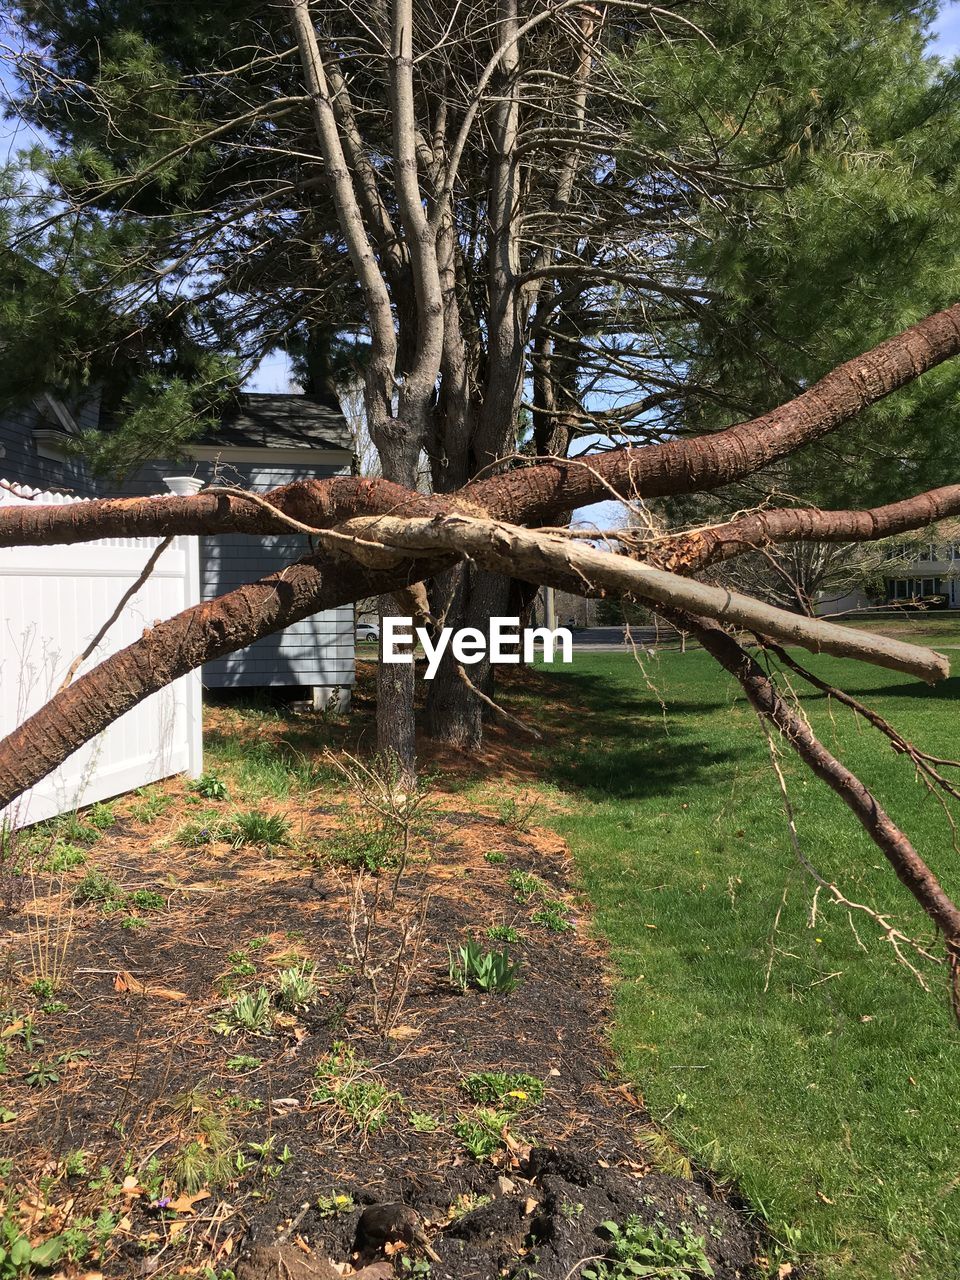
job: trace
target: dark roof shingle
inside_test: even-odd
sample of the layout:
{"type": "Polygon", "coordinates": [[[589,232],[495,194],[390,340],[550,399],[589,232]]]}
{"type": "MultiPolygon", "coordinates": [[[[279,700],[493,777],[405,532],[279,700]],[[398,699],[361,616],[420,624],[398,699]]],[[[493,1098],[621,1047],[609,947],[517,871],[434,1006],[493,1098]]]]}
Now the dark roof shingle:
{"type": "Polygon", "coordinates": [[[300,448],[339,450],[352,453],[354,444],[344,416],[317,397],[297,394],[243,393],[239,401],[224,411],[219,426],[204,437],[202,443],[227,447],[300,448]]]}

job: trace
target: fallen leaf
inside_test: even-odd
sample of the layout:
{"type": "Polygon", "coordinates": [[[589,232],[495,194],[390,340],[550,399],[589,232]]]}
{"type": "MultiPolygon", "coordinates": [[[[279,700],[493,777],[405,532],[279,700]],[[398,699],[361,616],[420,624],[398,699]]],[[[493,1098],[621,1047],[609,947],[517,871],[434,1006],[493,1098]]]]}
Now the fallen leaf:
{"type": "Polygon", "coordinates": [[[793,1263],[787,1262],[782,1264],[778,1267],[777,1280],[787,1280],[794,1272],[793,1263]]]}
{"type": "Polygon", "coordinates": [[[534,1197],[528,1197],[524,1203],[524,1215],[528,1216],[533,1213],[536,1208],[538,1207],[539,1203],[534,1197]]]}
{"type": "Polygon", "coordinates": [[[179,1213],[188,1213],[192,1211],[195,1204],[210,1197],[211,1193],[207,1188],[196,1193],[191,1194],[185,1193],[181,1194],[177,1199],[170,1201],[166,1208],[179,1213]]]}
{"type": "Polygon", "coordinates": [[[818,1190],[816,1192],[816,1196],[822,1203],[831,1205],[835,1202],[822,1192],[818,1190]]]}
{"type": "Polygon", "coordinates": [[[396,1040],[403,1040],[411,1038],[419,1034],[419,1028],[411,1025],[399,1025],[387,1032],[388,1038],[396,1040]]]}

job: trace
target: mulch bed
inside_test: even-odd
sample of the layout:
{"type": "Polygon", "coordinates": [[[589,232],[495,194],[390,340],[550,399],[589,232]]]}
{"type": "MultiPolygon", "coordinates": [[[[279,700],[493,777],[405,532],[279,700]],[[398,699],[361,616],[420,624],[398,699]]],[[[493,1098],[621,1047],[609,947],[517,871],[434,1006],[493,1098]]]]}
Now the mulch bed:
{"type": "MultiPolygon", "coordinates": [[[[431,1275],[439,1280],[572,1280],[610,1245],[601,1223],[637,1215],[644,1223],[701,1237],[718,1280],[753,1274],[758,1241],[741,1213],[705,1181],[664,1175],[642,1104],[619,1079],[606,1042],[610,989],[602,953],[569,890],[567,852],[560,839],[543,829],[517,830],[448,796],[372,941],[387,950],[429,893],[424,942],[407,1000],[388,1036],[372,1030],[370,990],[355,977],[349,927],[352,874],[318,855],[337,827],[333,804],[282,805],[297,833],[296,850],[274,851],[219,842],[184,850],[167,837],[190,813],[186,783],[165,784],[173,801],[162,822],[146,826],[125,815],[92,847],[86,866],[34,880],[37,902],[8,914],[0,938],[5,978],[0,997],[7,1054],[0,1147],[10,1166],[0,1189],[8,1213],[35,1243],[108,1208],[114,1217],[108,1240],[78,1265],[58,1264],[65,1276],[225,1276],[431,1275]],[[63,903],[93,866],[116,878],[127,895],[142,888],[164,895],[165,908],[135,915],[89,903],[73,913],[60,1011],[45,1012],[29,988],[32,949],[45,928],[67,930],[63,903]],[[517,1111],[491,1159],[474,1159],[453,1128],[474,1106],[462,1083],[473,1072],[522,1072],[546,1083],[542,1101],[514,1100],[517,1111]],[[222,1033],[215,1027],[235,994],[271,984],[293,952],[316,965],[319,994],[308,1007],[279,1015],[259,1034],[222,1033]],[[518,927],[521,982],[509,995],[458,990],[449,979],[449,953],[471,936],[496,949],[484,932],[492,925],[518,927]],[[335,1102],[315,1100],[317,1064],[343,1061],[342,1045],[358,1065],[358,1078],[390,1093],[382,1125],[366,1130],[335,1102]],[[187,1195],[170,1181],[177,1157],[192,1143],[204,1153],[211,1116],[241,1160],[230,1176],[187,1195]],[[516,871],[536,873],[562,903],[572,928],[560,934],[531,921],[537,902],[518,903],[509,878],[516,871]],[[414,1209],[416,1226],[371,1235],[364,1209],[385,1203],[414,1209]],[[57,1081],[26,1081],[36,1062],[50,1064],[57,1081]],[[66,1172],[68,1153],[84,1150],[83,1171],[66,1172]],[[23,1037],[32,1018],[33,1044],[23,1037]]],[[[391,876],[385,871],[379,887],[386,903],[391,876]]]]}

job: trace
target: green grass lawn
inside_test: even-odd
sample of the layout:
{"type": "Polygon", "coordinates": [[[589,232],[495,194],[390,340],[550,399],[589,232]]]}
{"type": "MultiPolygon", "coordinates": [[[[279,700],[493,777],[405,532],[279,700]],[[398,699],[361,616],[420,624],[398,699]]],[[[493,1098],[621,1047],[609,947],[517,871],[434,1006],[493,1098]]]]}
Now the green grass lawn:
{"type": "Polygon", "coordinates": [[[891,637],[936,647],[940,645],[960,646],[960,617],[941,615],[935,612],[905,615],[893,612],[881,618],[861,619],[855,614],[837,619],[841,624],[887,635],[891,637]]]}
{"type": "MultiPolygon", "coordinates": [[[[560,786],[569,804],[550,820],[569,841],[622,981],[617,995],[616,1047],[651,1110],[701,1163],[735,1180],[785,1244],[799,1227],[799,1253],[815,1259],[817,1276],[929,1280],[960,1276],[960,1038],[946,1005],[944,971],[926,965],[931,991],[923,992],[866,916],[854,920],[821,898],[812,924],[813,885],[795,863],[764,738],[733,682],[700,651],[651,659],[643,675],[629,654],[578,655],[573,666],[544,673],[565,708],[551,718],[540,698],[526,709],[553,724],[543,772],[560,786]]],[[[906,932],[932,937],[924,918],[842,804],[786,753],[784,762],[804,851],[851,898],[892,912],[906,932]]],[[[960,867],[941,811],[882,737],[818,694],[803,698],[806,711],[825,742],[866,780],[955,894],[960,893],[960,867]]],[[[919,745],[951,757],[960,756],[960,678],[932,690],[891,673],[830,659],[809,660],[820,674],[865,698],[919,745]]]]}

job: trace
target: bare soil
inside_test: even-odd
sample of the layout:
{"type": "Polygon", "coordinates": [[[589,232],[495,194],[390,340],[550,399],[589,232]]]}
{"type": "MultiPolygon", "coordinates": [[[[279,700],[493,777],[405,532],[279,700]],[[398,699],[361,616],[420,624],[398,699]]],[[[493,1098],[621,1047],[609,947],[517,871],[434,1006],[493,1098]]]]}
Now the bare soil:
{"type": "MultiPolygon", "coordinates": [[[[620,1080],[606,1040],[611,988],[602,953],[570,885],[567,850],[544,829],[519,830],[449,793],[423,830],[417,852],[373,943],[386,951],[428,896],[424,945],[402,1011],[386,1036],[373,1029],[370,989],[356,977],[349,928],[353,876],[335,858],[341,796],[323,787],[300,799],[261,802],[289,819],[294,847],[271,850],[221,840],[186,848],[172,838],[198,808],[188,783],[174,779],[160,789],[172,799],[161,816],[148,823],[131,816],[134,798],[116,803],[117,822],[89,849],[87,863],[59,874],[35,873],[35,900],[15,905],[0,924],[0,1032],[7,1050],[0,1129],[0,1210],[35,1244],[74,1228],[88,1240],[56,1264],[61,1275],[236,1277],[428,1274],[440,1280],[572,1280],[610,1245],[601,1223],[631,1217],[675,1233],[684,1225],[701,1238],[718,1280],[753,1275],[758,1243],[735,1199],[705,1180],[664,1174],[666,1141],[653,1134],[641,1100],[620,1080]],[[542,1101],[521,1100],[492,1157],[475,1159],[453,1128],[474,1110],[463,1083],[472,1072],[522,1072],[545,1083],[542,1101]],[[517,928],[521,982],[509,995],[459,990],[449,979],[449,952],[470,936],[497,950],[484,931],[496,925],[517,928]],[[271,1011],[269,1025],[249,1034],[217,1029],[238,994],[275,989],[277,972],[298,956],[316,966],[317,994],[306,1008],[271,1011]],[[380,1124],[365,1125],[336,1101],[317,1099],[317,1065],[342,1062],[353,1055],[341,1080],[376,1086],[388,1095],[380,1124]],[[572,927],[560,933],[533,921],[537,901],[518,902],[509,877],[516,870],[541,876],[572,927]],[[365,1207],[397,1204],[416,1210],[416,1230],[375,1240],[361,1226],[365,1207]],[[97,868],[121,885],[125,904],[69,905],[78,882],[97,868]],[[216,1147],[226,1152],[217,1176],[190,1191],[176,1181],[191,1144],[202,1157],[216,1147]],[[38,948],[63,959],[57,1006],[32,991],[38,948]],[[137,889],[162,895],[163,908],[143,911],[129,904],[137,889]],[[97,1245],[95,1219],[105,1211],[112,1215],[97,1245]]],[[[504,734],[492,736],[517,762],[500,759],[501,776],[523,777],[522,752],[504,734]]],[[[238,732],[237,715],[215,710],[207,722],[212,733],[238,732]]],[[[392,877],[386,872],[366,884],[386,902],[392,877]]],[[[249,729],[254,738],[286,731],[275,722],[249,729]]],[[[231,815],[238,803],[227,798],[203,806],[231,815]]],[[[434,760],[455,775],[457,760],[434,760]]]]}

